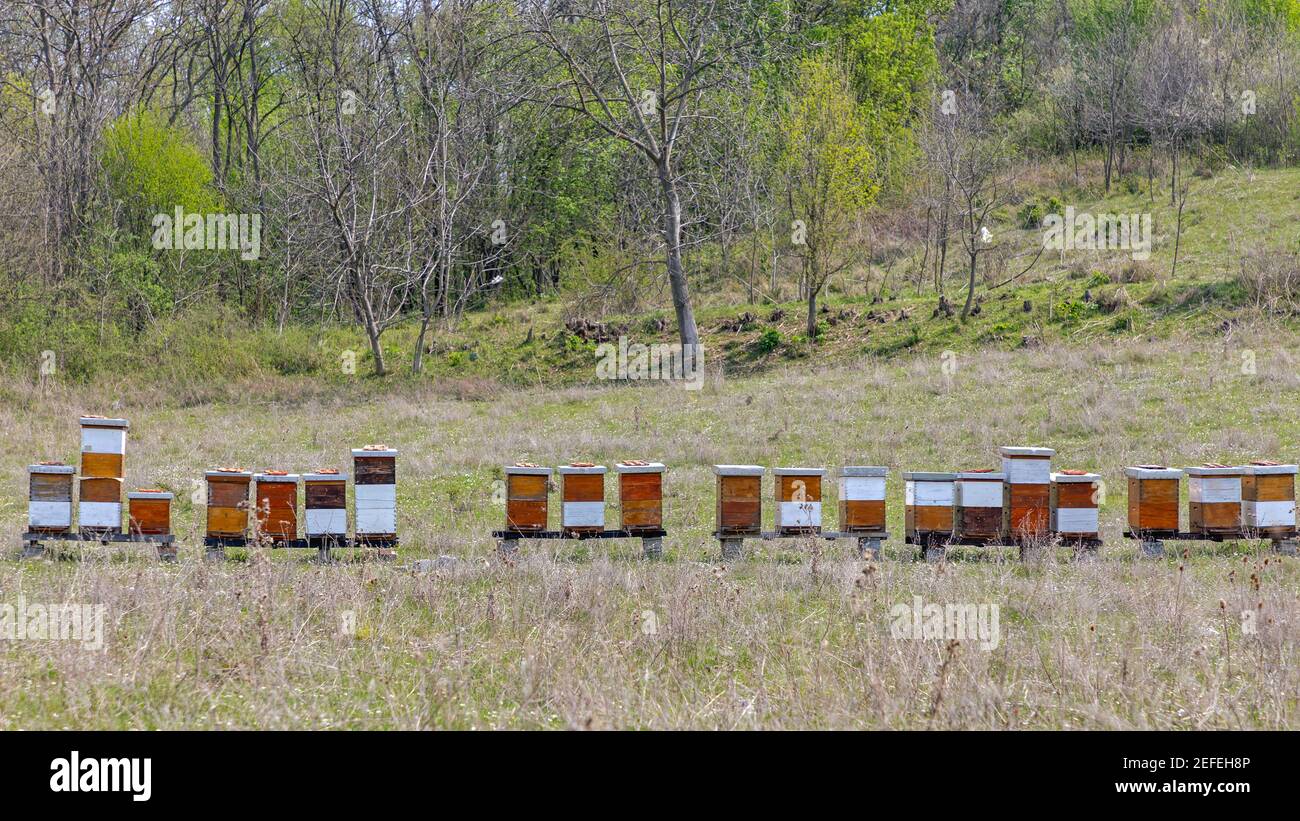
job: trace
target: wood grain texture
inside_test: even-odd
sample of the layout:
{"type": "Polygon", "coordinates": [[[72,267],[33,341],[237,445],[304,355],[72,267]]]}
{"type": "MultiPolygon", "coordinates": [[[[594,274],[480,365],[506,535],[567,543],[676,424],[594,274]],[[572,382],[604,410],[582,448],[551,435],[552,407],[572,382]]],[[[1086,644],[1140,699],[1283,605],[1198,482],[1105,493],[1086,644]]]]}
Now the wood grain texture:
{"type": "Polygon", "coordinates": [[[256,517],[260,532],[276,540],[297,538],[297,483],[286,482],[266,482],[256,484],[256,517]]]}
{"type": "Polygon", "coordinates": [[[794,496],[796,491],[802,484],[804,496],[803,500],[814,502],[821,500],[821,481],[822,477],[814,475],[800,476],[786,475],[776,477],[776,497],[778,501],[801,501],[794,496]]]}
{"type": "Polygon", "coordinates": [[[248,527],[248,512],[246,508],[223,507],[209,506],[207,510],[207,535],[216,537],[227,536],[239,537],[245,535],[248,527]]]}
{"type": "Polygon", "coordinates": [[[548,499],[548,477],[540,475],[518,474],[509,474],[507,481],[507,495],[509,499],[530,500],[534,501],[548,499]]]}
{"type": "Polygon", "coordinates": [[[170,500],[164,499],[129,499],[129,533],[147,535],[166,534],[170,533],[170,500]]]}
{"type": "Polygon", "coordinates": [[[628,500],[624,499],[621,504],[621,523],[624,529],[632,530],[641,529],[660,529],[662,525],[662,503],[659,499],[636,500],[628,500]]]}
{"type": "Polygon", "coordinates": [[[1266,474],[1264,475],[1247,475],[1242,478],[1242,500],[1261,501],[1289,501],[1295,499],[1295,474],[1266,474]]]}
{"type": "Polygon", "coordinates": [[[562,500],[566,502],[598,502],[604,500],[604,476],[600,474],[567,474],[562,476],[562,500]]]}
{"type": "Polygon", "coordinates": [[[250,490],[250,482],[246,480],[208,479],[208,485],[207,506],[212,507],[221,507],[232,508],[242,504],[247,504],[250,490]]]}
{"type": "Polygon", "coordinates": [[[81,480],[79,497],[81,502],[120,502],[122,494],[122,480],[114,478],[86,478],[81,480]]]}
{"type": "Polygon", "coordinates": [[[35,474],[30,474],[29,497],[30,501],[68,501],[72,500],[73,478],[71,474],[35,474]]]}
{"type": "Polygon", "coordinates": [[[1189,526],[1192,531],[1209,533],[1216,532],[1238,532],[1241,528],[1241,504],[1232,502],[1189,502],[1189,526]]]}
{"type": "Polygon", "coordinates": [[[1001,537],[1004,532],[1005,517],[1003,508],[981,507],[968,507],[957,510],[958,527],[957,531],[962,537],[984,538],[1001,537]]]}
{"type": "Polygon", "coordinates": [[[1130,530],[1142,531],[1165,530],[1177,531],[1180,527],[1179,516],[1179,480],[1172,478],[1142,479],[1135,477],[1128,477],[1128,521],[1130,530]]]}
{"type": "Polygon", "coordinates": [[[396,484],[396,459],[392,457],[374,457],[356,456],[354,460],[355,484],[361,485],[376,484],[396,484]]]}
{"type": "Polygon", "coordinates": [[[1096,492],[1096,485],[1091,482],[1064,482],[1055,484],[1056,503],[1059,507],[1074,508],[1094,508],[1098,505],[1095,498],[1096,492]]]}
{"type": "Polygon", "coordinates": [[[662,473],[622,473],[620,477],[620,498],[623,503],[645,501],[659,501],[662,497],[662,473]]]}
{"type": "Polygon", "coordinates": [[[100,453],[82,452],[81,457],[81,475],[85,477],[98,478],[123,478],[124,455],[116,453],[100,453]]]}
{"type": "Polygon", "coordinates": [[[543,498],[539,500],[513,499],[507,499],[506,524],[507,529],[526,530],[543,530],[547,529],[548,511],[547,499],[543,498]]]}
{"type": "Polygon", "coordinates": [[[719,476],[719,494],[722,498],[732,500],[759,500],[761,495],[761,476],[719,476]]]}
{"type": "Polygon", "coordinates": [[[886,512],[884,500],[839,500],[839,528],[844,531],[862,530],[867,531],[877,531],[884,530],[886,526],[886,512]]]}
{"type": "Polygon", "coordinates": [[[1008,500],[1008,511],[1009,527],[1012,534],[1021,537],[1033,537],[1045,535],[1048,531],[1050,520],[1050,484],[1006,484],[1005,487],[1008,500]]]}
{"type": "Polygon", "coordinates": [[[304,483],[305,507],[313,509],[342,509],[346,507],[346,481],[335,482],[313,481],[304,483]]]}
{"type": "Polygon", "coordinates": [[[905,507],[905,512],[908,534],[927,533],[951,533],[954,525],[954,509],[950,506],[940,506],[914,505],[905,507]]]}

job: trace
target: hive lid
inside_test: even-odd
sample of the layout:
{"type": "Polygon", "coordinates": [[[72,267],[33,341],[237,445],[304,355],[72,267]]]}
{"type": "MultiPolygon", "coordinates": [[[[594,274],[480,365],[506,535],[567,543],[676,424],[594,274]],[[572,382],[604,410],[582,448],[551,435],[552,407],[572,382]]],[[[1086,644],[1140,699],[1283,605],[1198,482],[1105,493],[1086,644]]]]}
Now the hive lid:
{"type": "Polygon", "coordinates": [[[1139,465],[1125,468],[1124,473],[1129,477],[1143,479],[1179,479],[1183,474],[1183,470],[1157,465],[1139,465]]]}
{"type": "Polygon", "coordinates": [[[385,445],[368,445],[361,448],[351,449],[352,457],[395,458],[398,454],[398,450],[389,448],[385,445]]]}
{"type": "Polygon", "coordinates": [[[309,472],[302,475],[303,482],[323,481],[345,481],[349,478],[347,474],[337,471],[323,472],[319,470],[315,472],[309,472]]]}
{"type": "Polygon", "coordinates": [[[962,471],[956,474],[958,480],[974,480],[1005,481],[1007,475],[1003,472],[997,471],[990,469],[978,469],[974,470],[962,471]]]}
{"type": "Polygon", "coordinates": [[[603,474],[607,472],[607,467],[588,463],[575,463],[577,464],[562,465],[557,467],[557,471],[562,475],[576,475],[603,474]]]}
{"type": "Polygon", "coordinates": [[[887,475],[888,471],[888,467],[884,466],[842,466],[840,470],[840,476],[847,477],[883,477],[887,475]]]}
{"type": "Polygon", "coordinates": [[[783,467],[772,468],[773,475],[778,476],[824,476],[828,471],[822,468],[783,467]]]}
{"type": "Polygon", "coordinates": [[[714,465],[713,470],[716,475],[723,476],[762,476],[765,471],[764,466],[752,465],[714,465]]]}
{"type": "Polygon", "coordinates": [[[73,466],[60,463],[41,463],[28,466],[28,472],[35,474],[50,474],[69,475],[73,474],[75,470],[73,466]]]}
{"type": "Polygon", "coordinates": [[[297,483],[300,475],[275,471],[268,471],[266,472],[258,473],[254,475],[255,480],[261,483],[272,483],[276,482],[297,483]]]}
{"type": "Polygon", "coordinates": [[[919,481],[954,481],[958,474],[951,472],[937,472],[913,471],[903,473],[904,480],[919,481]]]}
{"type": "Polygon", "coordinates": [[[252,472],[234,468],[220,468],[206,471],[205,472],[205,477],[210,478],[240,479],[249,480],[252,476],[252,472]]]}
{"type": "Polygon", "coordinates": [[[614,469],[619,473],[627,473],[631,474],[640,473],[657,473],[664,472],[666,468],[664,464],[657,462],[646,462],[643,460],[631,460],[631,463],[625,462],[619,462],[614,465],[614,469]]]}
{"type": "Polygon", "coordinates": [[[119,418],[113,418],[96,415],[84,415],[78,418],[80,425],[84,427],[93,427],[120,428],[124,429],[129,428],[129,424],[128,420],[119,418]]]}
{"type": "Polygon", "coordinates": [[[504,472],[508,475],[538,475],[549,476],[554,472],[551,468],[528,463],[520,463],[522,464],[508,465],[504,467],[504,472]]]}
{"type": "Polygon", "coordinates": [[[1292,464],[1282,464],[1268,460],[1253,461],[1250,465],[1245,466],[1245,471],[1247,475],[1276,475],[1297,474],[1300,470],[1299,466],[1292,464]]]}
{"type": "Polygon", "coordinates": [[[1040,447],[1004,446],[999,448],[999,453],[1004,456],[1028,456],[1044,458],[1054,456],[1056,451],[1052,448],[1040,447]]]}
{"type": "Polygon", "coordinates": [[[1095,482],[1099,480],[1101,476],[1086,471],[1072,470],[1067,471],[1053,472],[1051,475],[1051,481],[1059,483],[1074,483],[1095,482]]]}
{"type": "Polygon", "coordinates": [[[170,500],[174,499],[174,493],[156,489],[142,489],[134,491],[128,492],[126,497],[130,500],[132,499],[153,500],[170,500]]]}
{"type": "Polygon", "coordinates": [[[1206,464],[1204,465],[1184,468],[1184,472],[1189,476],[1240,476],[1246,473],[1246,466],[1230,466],[1218,464],[1206,464]]]}

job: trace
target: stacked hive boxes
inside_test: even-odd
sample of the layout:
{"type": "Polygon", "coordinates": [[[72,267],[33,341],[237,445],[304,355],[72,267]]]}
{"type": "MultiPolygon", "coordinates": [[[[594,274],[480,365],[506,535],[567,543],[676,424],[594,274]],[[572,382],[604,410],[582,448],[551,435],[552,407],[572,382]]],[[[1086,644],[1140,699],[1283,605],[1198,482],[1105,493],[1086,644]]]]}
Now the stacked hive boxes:
{"type": "Polygon", "coordinates": [[[715,520],[718,536],[756,536],[761,534],[762,517],[761,504],[761,486],[764,467],[755,465],[714,465],[714,471],[717,477],[717,504],[715,520]]]}
{"type": "Polygon", "coordinates": [[[1271,461],[1259,460],[1246,466],[1242,484],[1242,504],[1243,524],[1250,531],[1264,537],[1281,539],[1294,537],[1296,530],[1295,479],[1299,467],[1295,465],[1286,465],[1271,461]]]}
{"type": "Polygon", "coordinates": [[[1179,487],[1182,471],[1158,465],[1148,464],[1125,468],[1128,496],[1128,522],[1130,532],[1138,537],[1163,538],[1176,536],[1179,531],[1179,487]]]}
{"type": "Polygon", "coordinates": [[[848,533],[877,534],[883,533],[886,528],[885,497],[888,468],[881,466],[846,466],[841,468],[839,476],[839,526],[841,531],[848,533]]]}
{"type": "Polygon", "coordinates": [[[271,470],[254,475],[254,495],[258,533],[276,544],[297,539],[297,505],[298,475],[280,471],[271,470]]]}
{"type": "Polygon", "coordinates": [[[954,501],[956,509],[956,533],[958,538],[975,542],[997,543],[1006,539],[1006,512],[1004,506],[1004,483],[1007,476],[1003,473],[986,469],[965,471],[956,474],[954,501]]]}
{"type": "Polygon", "coordinates": [[[1068,470],[1051,474],[1051,531],[1069,540],[1097,540],[1099,527],[1098,514],[1099,476],[1082,470],[1068,470]]]}
{"type": "Polygon", "coordinates": [[[341,542],[346,539],[348,528],[346,490],[347,476],[334,469],[321,469],[313,473],[303,474],[305,520],[304,525],[305,536],[310,541],[328,541],[341,542]]]}
{"type": "Polygon", "coordinates": [[[774,468],[776,512],[776,527],[778,532],[784,535],[820,533],[821,528],[821,483],[826,471],[819,468],[774,468]]]}
{"type": "Polygon", "coordinates": [[[525,532],[540,532],[547,530],[549,486],[552,469],[529,463],[518,463],[505,467],[506,481],[506,530],[525,532]]]}
{"type": "Polygon", "coordinates": [[[122,532],[122,492],[126,435],[129,424],[126,419],[116,419],[97,416],[84,416],[80,418],[81,432],[81,471],[79,501],[79,529],[83,532],[105,534],[122,532]]]}
{"type": "Polygon", "coordinates": [[[395,541],[396,535],[396,461],[399,452],[384,445],[369,445],[353,451],[355,483],[355,535],[358,543],[395,541]]]}
{"type": "Polygon", "coordinates": [[[1000,452],[1002,459],[1002,471],[1006,476],[1004,491],[1004,502],[1007,512],[1010,535],[1020,541],[1040,539],[1048,534],[1050,523],[1051,458],[1055,453],[1054,449],[1038,447],[1001,447],[1000,452]]]}
{"type": "Polygon", "coordinates": [[[659,531],[663,527],[662,504],[662,477],[666,467],[661,463],[638,460],[626,460],[614,465],[619,477],[621,525],[624,530],[633,533],[638,532],[659,531]]]}
{"type": "Polygon", "coordinates": [[[954,516],[954,487],[956,474],[948,472],[905,472],[905,520],[906,542],[912,544],[930,544],[948,541],[953,536],[954,516]]]}
{"type": "Polygon", "coordinates": [[[207,487],[206,534],[209,539],[220,540],[236,540],[246,538],[248,527],[248,501],[252,473],[235,468],[220,468],[205,472],[207,487]]]}
{"type": "Polygon", "coordinates": [[[562,517],[562,530],[567,533],[583,533],[604,531],[604,478],[607,467],[585,462],[575,462],[557,469],[561,477],[562,517]]]}
{"type": "Polygon", "coordinates": [[[74,467],[56,462],[44,462],[28,466],[29,480],[29,531],[34,533],[65,534],[70,532],[72,523],[73,478],[74,467]]]}
{"type": "Polygon", "coordinates": [[[1242,526],[1242,480],[1245,473],[1244,467],[1234,467],[1218,464],[1206,464],[1201,466],[1186,468],[1189,491],[1189,529],[1198,535],[1223,537],[1240,535],[1242,526]]]}

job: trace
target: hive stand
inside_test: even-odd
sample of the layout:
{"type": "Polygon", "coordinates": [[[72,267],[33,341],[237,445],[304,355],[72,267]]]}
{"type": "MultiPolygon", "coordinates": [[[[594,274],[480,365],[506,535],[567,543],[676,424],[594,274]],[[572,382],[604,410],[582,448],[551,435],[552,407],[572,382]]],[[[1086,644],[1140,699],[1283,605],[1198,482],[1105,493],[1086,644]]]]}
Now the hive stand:
{"type": "Polygon", "coordinates": [[[1269,540],[1273,551],[1281,555],[1297,556],[1297,548],[1300,544],[1300,535],[1269,537],[1247,531],[1208,534],[1197,532],[1169,531],[1150,531],[1136,532],[1127,529],[1122,534],[1124,538],[1139,542],[1139,555],[1143,558],[1163,558],[1165,554],[1164,541],[1205,541],[1212,542],[1269,540]]]}
{"type": "Polygon", "coordinates": [[[318,562],[333,563],[331,551],[337,549],[374,549],[380,561],[389,562],[396,561],[400,540],[396,538],[330,536],[260,541],[256,538],[236,537],[205,537],[206,558],[213,560],[226,560],[226,547],[246,547],[261,544],[272,549],[314,549],[318,551],[318,562]]]}
{"type": "Polygon", "coordinates": [[[156,546],[158,557],[161,561],[174,562],[177,558],[177,549],[174,534],[134,534],[118,532],[107,532],[97,529],[84,533],[57,533],[25,532],[21,537],[23,545],[21,558],[38,558],[47,554],[45,543],[55,541],[88,543],[93,542],[106,546],[111,543],[151,544],[156,546]]]}
{"type": "Polygon", "coordinates": [[[882,558],[882,542],[891,537],[887,531],[864,532],[860,531],[827,531],[800,533],[793,533],[774,531],[765,531],[754,534],[740,535],[728,533],[719,533],[715,531],[711,535],[719,541],[721,560],[726,561],[735,561],[744,558],[743,542],[747,538],[769,541],[791,539],[819,539],[830,541],[845,539],[855,540],[857,558],[865,558],[869,552],[872,559],[878,561],[882,558]]]}
{"type": "Polygon", "coordinates": [[[656,559],[662,556],[662,542],[667,533],[664,529],[648,530],[633,530],[620,529],[582,532],[546,531],[497,530],[492,532],[493,538],[497,540],[498,555],[503,559],[513,560],[518,554],[520,540],[574,540],[639,538],[642,542],[643,557],[647,559],[656,559]]]}

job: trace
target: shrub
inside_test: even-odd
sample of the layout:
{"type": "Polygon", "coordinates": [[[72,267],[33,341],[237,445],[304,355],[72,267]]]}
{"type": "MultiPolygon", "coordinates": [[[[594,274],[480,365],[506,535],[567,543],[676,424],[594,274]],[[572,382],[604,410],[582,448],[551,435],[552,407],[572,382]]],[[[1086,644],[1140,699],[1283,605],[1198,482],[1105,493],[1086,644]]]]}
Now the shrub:
{"type": "Polygon", "coordinates": [[[780,346],[782,339],[781,333],[776,328],[766,328],[760,335],[756,343],[756,349],[759,353],[764,354],[770,353],[780,346]]]}

